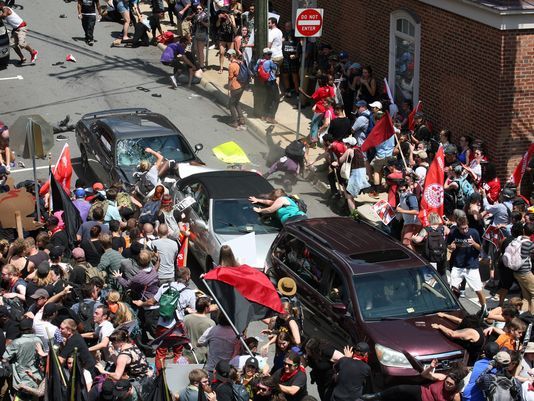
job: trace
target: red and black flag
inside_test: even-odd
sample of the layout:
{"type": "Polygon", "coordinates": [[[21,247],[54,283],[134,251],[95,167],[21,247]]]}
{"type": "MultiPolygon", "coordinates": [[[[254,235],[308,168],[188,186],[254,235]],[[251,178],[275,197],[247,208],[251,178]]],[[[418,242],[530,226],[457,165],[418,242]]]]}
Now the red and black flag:
{"type": "Polygon", "coordinates": [[[50,174],[50,201],[52,205],[52,212],[63,211],[62,218],[64,225],[64,229],[68,237],[70,245],[73,246],[76,239],[76,233],[83,222],[77,209],[65,191],[56,180],[53,174],[50,174]]]}
{"type": "Polygon", "coordinates": [[[220,305],[226,312],[240,333],[244,331],[250,322],[263,319],[277,313],[283,313],[283,310],[280,298],[274,286],[266,275],[260,271],[247,265],[243,265],[236,267],[218,267],[205,274],[204,278],[214,294],[218,299],[220,305]]]}

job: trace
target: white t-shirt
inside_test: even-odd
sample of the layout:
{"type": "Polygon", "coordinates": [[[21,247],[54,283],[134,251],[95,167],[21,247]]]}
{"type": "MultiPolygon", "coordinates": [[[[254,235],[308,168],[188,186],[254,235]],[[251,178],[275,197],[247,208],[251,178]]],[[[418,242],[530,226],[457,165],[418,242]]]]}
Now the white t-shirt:
{"type": "Polygon", "coordinates": [[[35,314],[33,322],[33,328],[34,332],[41,340],[43,344],[43,350],[48,353],[49,347],[49,339],[53,339],[55,334],[58,329],[58,327],[48,321],[43,321],[42,318],[44,307],[35,314]]]}
{"type": "Polygon", "coordinates": [[[283,35],[281,30],[275,27],[276,28],[269,29],[268,36],[268,42],[271,43],[272,57],[273,58],[283,57],[282,48],[283,39],[283,35]]]}
{"type": "MultiPolygon", "coordinates": [[[[189,288],[186,288],[183,283],[172,282],[170,285],[171,286],[179,291],[182,290],[179,298],[176,310],[175,316],[177,316],[179,320],[183,320],[185,316],[185,309],[188,308],[195,309],[196,298],[195,291],[189,288]]],[[[158,325],[163,327],[170,328],[174,326],[177,320],[174,317],[168,320],[164,319],[160,316],[158,320],[158,325]]],[[[154,297],[155,301],[158,302],[163,294],[169,288],[169,284],[163,284],[158,290],[154,297]]]]}
{"type": "Polygon", "coordinates": [[[113,333],[114,329],[113,325],[110,321],[106,320],[104,320],[104,321],[97,326],[96,325],[95,332],[98,337],[98,342],[100,342],[106,337],[108,337],[113,333]]]}

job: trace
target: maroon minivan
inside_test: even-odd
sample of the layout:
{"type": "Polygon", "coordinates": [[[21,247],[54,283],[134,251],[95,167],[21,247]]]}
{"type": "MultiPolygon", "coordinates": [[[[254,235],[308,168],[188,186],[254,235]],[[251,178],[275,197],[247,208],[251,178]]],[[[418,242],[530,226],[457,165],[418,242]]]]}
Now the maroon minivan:
{"type": "Polygon", "coordinates": [[[284,276],[292,277],[297,283],[299,298],[304,306],[304,330],[308,336],[325,337],[342,350],[344,345],[366,340],[372,350],[369,362],[373,369],[372,384],[374,388],[381,388],[397,382],[418,381],[420,371],[435,358],[439,360],[438,370],[445,370],[455,361],[467,362],[467,353],[463,348],[446,338],[441,332],[431,328],[431,323],[439,323],[451,327],[451,323],[437,316],[437,312],[443,311],[462,317],[465,312],[446,284],[440,279],[436,271],[421,257],[384,233],[364,222],[341,217],[311,219],[287,224],[278,235],[267,256],[266,264],[267,274],[275,281],[284,276]]]}

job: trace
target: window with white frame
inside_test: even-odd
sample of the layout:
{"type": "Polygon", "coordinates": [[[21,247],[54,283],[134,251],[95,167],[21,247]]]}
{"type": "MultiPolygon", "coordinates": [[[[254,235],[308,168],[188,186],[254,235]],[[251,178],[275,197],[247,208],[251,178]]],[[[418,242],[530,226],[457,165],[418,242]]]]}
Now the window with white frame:
{"type": "Polygon", "coordinates": [[[412,14],[404,10],[399,10],[391,13],[390,28],[390,43],[389,76],[389,83],[395,102],[399,107],[405,100],[415,105],[419,99],[419,72],[420,50],[420,24],[412,14]]]}

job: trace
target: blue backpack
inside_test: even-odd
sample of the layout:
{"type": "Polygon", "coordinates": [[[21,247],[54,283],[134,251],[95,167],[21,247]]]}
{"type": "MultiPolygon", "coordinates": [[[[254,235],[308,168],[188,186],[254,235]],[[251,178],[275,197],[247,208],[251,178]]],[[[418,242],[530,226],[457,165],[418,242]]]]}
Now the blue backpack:
{"type": "Polygon", "coordinates": [[[368,115],[366,114],[362,114],[362,116],[363,116],[369,120],[369,123],[367,128],[365,132],[365,136],[367,137],[374,127],[375,126],[375,122],[374,117],[372,112],[371,111],[368,115]]]}
{"type": "Polygon", "coordinates": [[[140,211],[139,222],[141,224],[150,223],[154,224],[157,218],[157,214],[160,208],[161,202],[159,201],[147,201],[140,211]]]}
{"type": "Polygon", "coordinates": [[[239,64],[239,71],[236,79],[240,84],[244,85],[248,85],[250,82],[252,77],[252,73],[244,61],[239,64]]]}

